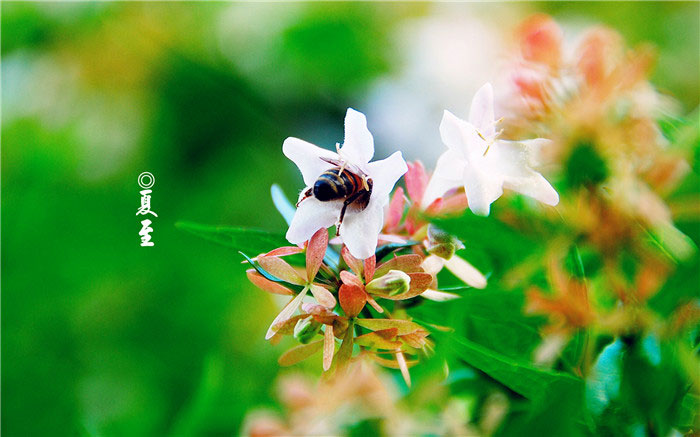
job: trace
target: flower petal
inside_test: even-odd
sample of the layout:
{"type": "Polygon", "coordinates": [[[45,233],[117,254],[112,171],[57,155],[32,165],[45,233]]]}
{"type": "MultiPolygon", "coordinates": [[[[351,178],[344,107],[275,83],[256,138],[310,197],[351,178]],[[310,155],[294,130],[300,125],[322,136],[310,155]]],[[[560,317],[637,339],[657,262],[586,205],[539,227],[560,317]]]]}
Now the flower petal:
{"type": "Polygon", "coordinates": [[[289,137],[283,142],[283,152],[285,156],[294,162],[302,174],[306,186],[313,186],[317,178],[326,170],[334,166],[321,158],[338,160],[339,158],[337,154],[333,152],[297,138],[289,137]]]}
{"type": "Polygon", "coordinates": [[[558,204],[559,200],[559,196],[557,192],[541,174],[531,170],[531,176],[524,178],[507,178],[504,184],[504,187],[533,198],[548,205],[554,206],[558,204]]]}
{"type": "Polygon", "coordinates": [[[374,255],[377,245],[377,239],[383,225],[383,205],[376,200],[373,195],[367,208],[361,211],[347,212],[344,219],[341,230],[341,236],[350,253],[356,258],[362,260],[374,255]]]}
{"type": "Polygon", "coordinates": [[[296,211],[286,235],[287,240],[294,244],[301,244],[310,239],[312,235],[322,228],[327,228],[335,224],[339,216],[343,201],[322,202],[312,197],[305,200],[300,204],[296,211]]]}
{"type": "Polygon", "coordinates": [[[489,151],[489,161],[498,163],[504,177],[504,187],[528,196],[549,205],[556,205],[559,201],[558,193],[540,173],[531,168],[536,165],[539,148],[545,146],[551,142],[545,139],[536,139],[523,141],[498,141],[494,144],[493,151],[489,151]]]}
{"type": "Polygon", "coordinates": [[[469,122],[487,139],[491,139],[495,134],[494,101],[494,92],[491,83],[486,83],[475,94],[471,103],[469,118],[469,122]]]}
{"type": "Polygon", "coordinates": [[[435,255],[428,255],[422,262],[421,266],[425,272],[430,274],[434,276],[440,272],[444,266],[446,260],[435,255]]]}
{"type": "Polygon", "coordinates": [[[459,187],[463,185],[463,172],[466,162],[462,155],[452,150],[448,150],[438,159],[435,170],[426,188],[422,197],[421,205],[426,208],[443,195],[450,190],[459,187]]]}
{"type": "Polygon", "coordinates": [[[527,170],[531,170],[539,164],[540,149],[550,145],[553,141],[541,138],[531,140],[515,141],[498,140],[494,143],[485,158],[489,165],[497,167],[500,172],[505,174],[518,176],[523,175],[527,175],[527,170]]]}
{"type": "Polygon", "coordinates": [[[389,195],[397,181],[408,171],[407,165],[399,150],[387,158],[382,160],[372,162],[368,164],[368,175],[373,181],[372,193],[371,197],[382,201],[381,207],[389,201],[389,195]]]}
{"type": "Polygon", "coordinates": [[[405,201],[404,192],[402,187],[398,187],[394,193],[392,197],[386,212],[385,227],[388,230],[394,230],[399,224],[403,216],[404,210],[405,201]]]}
{"type": "Polygon", "coordinates": [[[440,126],[440,132],[442,141],[450,149],[464,156],[465,158],[482,156],[487,147],[487,143],[481,136],[480,138],[478,129],[470,123],[459,118],[445,109],[440,126]]]}
{"type": "Polygon", "coordinates": [[[470,209],[476,214],[486,216],[490,213],[490,205],[503,194],[502,187],[503,183],[498,174],[488,173],[475,166],[470,165],[465,168],[464,175],[464,186],[470,209]]]}
{"type": "Polygon", "coordinates": [[[452,273],[467,284],[475,288],[482,289],[486,287],[487,283],[487,278],[471,264],[457,255],[455,255],[445,262],[445,267],[452,273]]]}
{"type": "Polygon", "coordinates": [[[405,176],[405,182],[409,196],[414,203],[420,203],[428,183],[428,176],[421,161],[415,161],[412,163],[407,163],[408,167],[408,171],[405,176]]]}
{"type": "Polygon", "coordinates": [[[420,296],[426,299],[434,301],[441,302],[452,300],[460,298],[460,296],[456,294],[432,289],[426,289],[420,296]]]}
{"type": "Polygon", "coordinates": [[[343,146],[340,151],[343,158],[358,166],[364,170],[362,167],[372,159],[374,152],[374,146],[373,137],[367,127],[367,123],[365,115],[351,108],[348,108],[345,119],[345,136],[343,146]]]}

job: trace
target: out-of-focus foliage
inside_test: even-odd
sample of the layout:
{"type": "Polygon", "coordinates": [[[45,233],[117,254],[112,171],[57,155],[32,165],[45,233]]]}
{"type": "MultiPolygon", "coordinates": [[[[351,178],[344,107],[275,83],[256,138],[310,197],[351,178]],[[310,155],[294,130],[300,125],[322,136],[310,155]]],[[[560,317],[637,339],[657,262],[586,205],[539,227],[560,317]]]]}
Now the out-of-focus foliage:
{"type": "MultiPolygon", "coordinates": [[[[276,360],[292,343],[270,348],[263,336],[280,303],[249,285],[238,252],[195,238],[175,227],[176,220],[256,227],[280,236],[287,227],[270,200],[269,187],[276,182],[290,198],[300,186],[296,171],[280,152],[283,139],[292,135],[330,146],[342,138],[341,121],[346,107],[367,108],[370,126],[381,123],[381,102],[395,108],[400,99],[387,101],[384,85],[399,91],[408,83],[411,102],[445,91],[418,87],[401,79],[413,60],[424,60],[426,47],[406,46],[406,31],[421,28],[421,19],[440,24],[466,15],[507,41],[519,20],[534,12],[546,12],[575,26],[602,23],[615,27],[630,46],[652,42],[658,55],[651,83],[678,101],[677,115],[660,121],[669,152],[683,154],[692,168],[675,189],[663,193],[676,227],[699,246],[698,11],[697,3],[588,3],[443,5],[346,3],[240,4],[216,3],[52,3],[4,2],[2,6],[2,432],[8,436],[72,434],[151,435],[238,434],[247,413],[259,405],[289,406],[289,397],[276,402],[271,381],[281,372],[276,360]],[[152,196],[155,248],[139,248],[139,189],[135,178],[144,170],[156,176],[152,196]]],[[[674,234],[636,232],[632,251],[615,258],[629,288],[644,266],[637,250],[662,254],[667,277],[644,305],[650,312],[619,315],[639,318],[639,324],[608,320],[608,326],[634,326],[640,329],[613,338],[601,328],[569,330],[560,354],[548,367],[532,363],[551,320],[544,315],[523,314],[531,284],[554,294],[546,268],[547,236],[569,232],[570,223],[552,219],[544,224],[532,215],[532,205],[517,196],[495,203],[493,217],[465,216],[438,221],[441,227],[459,237],[467,246],[458,253],[490,277],[488,289],[461,289],[462,300],[426,302],[408,310],[417,322],[455,327],[455,333],[431,333],[442,345],[431,359],[411,369],[415,387],[408,393],[394,372],[398,408],[439,423],[471,423],[481,432],[508,435],[598,433],[632,434],[646,430],[660,435],[697,426],[698,254],[682,260],[673,257],[674,234]],[[451,371],[444,381],[444,361],[451,371]]],[[[574,188],[598,183],[610,176],[588,138],[580,138],[555,186],[572,197],[574,188]]],[[[584,234],[562,250],[562,268],[600,290],[606,260],[584,234]]],[[[232,232],[226,242],[253,255],[280,243],[232,232]]],[[[346,425],[347,432],[392,431],[370,414],[346,425]]],[[[378,155],[403,146],[378,133],[378,155]]],[[[422,119],[402,119],[396,111],[400,126],[423,128],[422,119]]],[[[601,292],[595,302],[608,311],[613,303],[601,292]]],[[[459,286],[457,279],[444,272],[443,287],[459,286]]],[[[438,148],[437,122],[429,125],[436,141],[421,147],[438,148]]],[[[195,232],[221,238],[215,229],[197,228],[195,232]]],[[[299,365],[314,374],[320,362],[299,365]]],[[[480,60],[468,58],[470,68],[479,68],[480,60]]]]}

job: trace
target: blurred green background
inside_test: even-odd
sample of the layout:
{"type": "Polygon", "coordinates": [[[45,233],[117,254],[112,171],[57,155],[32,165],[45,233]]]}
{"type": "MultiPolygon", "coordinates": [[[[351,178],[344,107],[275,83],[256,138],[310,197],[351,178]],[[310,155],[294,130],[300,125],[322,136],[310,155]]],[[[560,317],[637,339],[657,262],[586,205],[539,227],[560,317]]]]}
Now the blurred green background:
{"type": "MultiPolygon", "coordinates": [[[[660,50],[653,81],[662,90],[678,99],[684,113],[698,106],[698,3],[409,4],[331,3],[54,3],[2,2],[2,431],[6,436],[75,434],[140,435],[236,434],[248,409],[273,402],[273,381],[279,370],[276,359],[285,348],[266,344],[263,334],[279,307],[270,296],[253,288],[245,279],[238,254],[175,229],[176,220],[257,227],[282,232],[285,224],[270,202],[269,186],[278,182],[291,198],[301,187],[301,177],[280,151],[284,137],[295,136],[329,147],[341,140],[344,111],[350,106],[367,113],[372,132],[376,112],[378,156],[400,146],[381,134],[381,83],[400,83],[414,48],[405,34],[425,20],[438,22],[464,16],[481,23],[506,42],[518,21],[534,12],[546,12],[574,27],[602,23],[616,27],[631,46],[647,40],[660,50]],[[134,216],[141,202],[136,177],[147,170],[157,178],[152,193],[154,248],[139,248],[140,217],[134,216]]],[[[409,88],[403,98],[420,100],[441,90],[409,88]]],[[[430,169],[435,163],[426,150],[424,161],[430,169]]],[[[467,58],[473,70],[480,68],[480,60],[467,58]]],[[[420,150],[412,149],[407,157],[421,157],[420,150]]],[[[440,142],[423,147],[441,151],[440,142]]],[[[457,96],[468,105],[471,94],[457,96]]]]}

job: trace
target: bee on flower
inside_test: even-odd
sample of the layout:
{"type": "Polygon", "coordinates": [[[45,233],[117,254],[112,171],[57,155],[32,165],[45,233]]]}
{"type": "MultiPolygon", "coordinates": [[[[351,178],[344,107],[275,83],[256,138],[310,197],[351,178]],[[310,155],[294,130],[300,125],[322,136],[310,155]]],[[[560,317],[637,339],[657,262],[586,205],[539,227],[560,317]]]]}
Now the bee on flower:
{"type": "Polygon", "coordinates": [[[384,207],[389,202],[389,195],[397,181],[408,169],[400,151],[383,160],[370,162],[374,154],[374,139],[368,128],[365,116],[349,107],[345,119],[345,137],[342,147],[336,144],[336,153],[293,137],[287,138],[283,145],[283,153],[296,164],[302,174],[306,187],[302,192],[297,209],[286,236],[292,244],[303,244],[319,229],[337,225],[342,241],[356,258],[365,259],[373,255],[377,245],[377,238],[383,225],[384,207]]]}

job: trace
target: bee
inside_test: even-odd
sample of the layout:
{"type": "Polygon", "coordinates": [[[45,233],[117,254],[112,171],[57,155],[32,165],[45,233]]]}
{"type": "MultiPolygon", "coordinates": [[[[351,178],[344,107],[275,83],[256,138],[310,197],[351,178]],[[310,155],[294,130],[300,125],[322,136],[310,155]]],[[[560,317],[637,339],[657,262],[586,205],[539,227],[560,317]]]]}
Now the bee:
{"type": "Polygon", "coordinates": [[[336,225],[336,235],[340,235],[340,227],[343,221],[347,208],[351,205],[361,211],[365,209],[368,205],[372,191],[373,182],[363,171],[345,162],[339,160],[324,158],[320,158],[334,166],[321,174],[317,179],[312,187],[307,189],[302,195],[297,206],[306,199],[310,197],[314,197],[318,200],[324,202],[330,201],[343,200],[343,204],[338,221],[336,225]]]}

